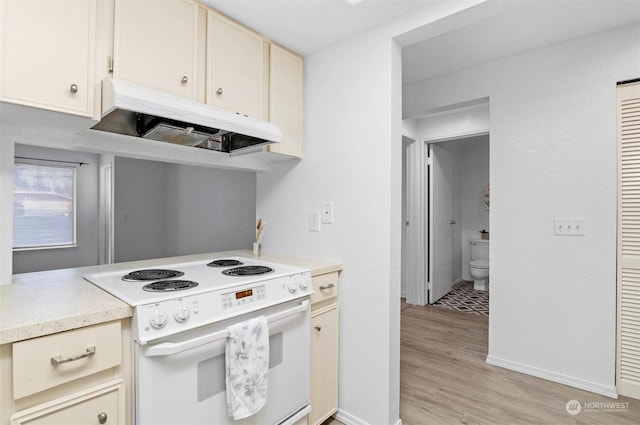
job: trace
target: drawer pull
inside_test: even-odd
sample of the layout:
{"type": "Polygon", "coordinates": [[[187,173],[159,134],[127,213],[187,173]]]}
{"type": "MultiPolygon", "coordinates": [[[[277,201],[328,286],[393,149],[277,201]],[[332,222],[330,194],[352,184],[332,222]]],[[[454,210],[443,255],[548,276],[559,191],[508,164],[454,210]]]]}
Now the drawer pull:
{"type": "Polygon", "coordinates": [[[87,348],[85,353],[75,356],[64,359],[63,360],[61,356],[56,356],[51,358],[51,364],[55,366],[66,363],[71,362],[88,357],[94,355],[95,355],[95,346],[94,346],[87,348]]]}
{"type": "Polygon", "coordinates": [[[98,414],[98,420],[100,424],[105,424],[107,421],[108,417],[106,413],[104,412],[100,412],[102,413],[98,414]]]}
{"type": "Polygon", "coordinates": [[[329,284],[325,286],[320,286],[319,289],[321,290],[325,290],[334,288],[336,286],[332,283],[329,284]]]}
{"type": "Polygon", "coordinates": [[[317,331],[320,332],[321,330],[322,329],[320,325],[317,325],[313,328],[317,331]]]}

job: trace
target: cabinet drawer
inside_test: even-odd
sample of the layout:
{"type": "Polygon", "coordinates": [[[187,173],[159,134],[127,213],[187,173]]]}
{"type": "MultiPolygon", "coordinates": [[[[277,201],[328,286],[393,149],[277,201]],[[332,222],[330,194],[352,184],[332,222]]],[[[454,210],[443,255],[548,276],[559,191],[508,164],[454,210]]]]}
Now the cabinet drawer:
{"type": "Polygon", "coordinates": [[[26,410],[15,413],[11,418],[10,425],[73,425],[110,424],[117,425],[125,423],[124,416],[125,406],[124,381],[119,379],[66,397],[42,404],[26,410]]]}
{"type": "Polygon", "coordinates": [[[13,358],[14,400],[58,385],[114,367],[121,363],[121,325],[119,321],[108,323],[37,338],[13,344],[13,358]]]}
{"type": "Polygon", "coordinates": [[[312,304],[334,297],[338,296],[338,272],[333,272],[312,277],[312,282],[314,293],[311,297],[311,302],[312,304]]]}

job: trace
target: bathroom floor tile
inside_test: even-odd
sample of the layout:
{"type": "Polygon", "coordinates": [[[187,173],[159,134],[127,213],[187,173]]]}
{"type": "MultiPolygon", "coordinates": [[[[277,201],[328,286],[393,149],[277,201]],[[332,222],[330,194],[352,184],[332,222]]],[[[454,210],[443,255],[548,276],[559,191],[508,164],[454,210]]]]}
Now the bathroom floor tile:
{"type": "Polygon", "coordinates": [[[477,291],[473,289],[473,282],[462,281],[453,285],[451,292],[436,302],[433,306],[445,308],[462,312],[481,315],[489,317],[489,291],[477,291]]]}

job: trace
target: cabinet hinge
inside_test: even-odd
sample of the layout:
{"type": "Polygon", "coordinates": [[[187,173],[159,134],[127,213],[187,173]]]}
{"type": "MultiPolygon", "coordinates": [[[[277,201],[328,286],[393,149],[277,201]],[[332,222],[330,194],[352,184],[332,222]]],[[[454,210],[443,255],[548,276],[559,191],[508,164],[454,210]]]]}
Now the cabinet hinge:
{"type": "Polygon", "coordinates": [[[113,73],[113,60],[112,56],[108,56],[107,61],[107,69],[109,73],[113,73]]]}
{"type": "Polygon", "coordinates": [[[432,165],[432,157],[428,156],[427,159],[427,165],[430,166],[432,165]]]}

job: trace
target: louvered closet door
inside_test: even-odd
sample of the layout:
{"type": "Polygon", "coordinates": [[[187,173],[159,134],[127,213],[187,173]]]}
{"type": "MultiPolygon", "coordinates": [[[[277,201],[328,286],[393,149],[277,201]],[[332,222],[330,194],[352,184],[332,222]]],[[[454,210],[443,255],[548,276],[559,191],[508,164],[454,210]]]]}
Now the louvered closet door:
{"type": "Polygon", "coordinates": [[[618,335],[617,358],[617,385],[619,394],[640,399],[640,82],[619,86],[617,90],[618,120],[618,277],[618,335]]]}

